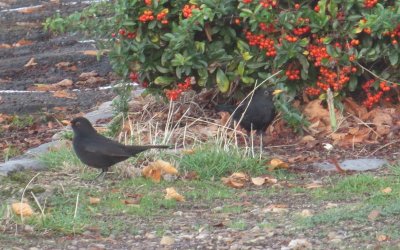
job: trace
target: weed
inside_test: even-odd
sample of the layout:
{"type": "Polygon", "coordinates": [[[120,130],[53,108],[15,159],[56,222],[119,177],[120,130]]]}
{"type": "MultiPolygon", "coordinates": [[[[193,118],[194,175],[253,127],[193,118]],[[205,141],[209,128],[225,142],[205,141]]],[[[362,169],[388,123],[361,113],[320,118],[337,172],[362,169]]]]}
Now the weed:
{"type": "Polygon", "coordinates": [[[232,221],[231,221],[228,226],[230,228],[238,230],[245,230],[247,227],[247,223],[242,219],[237,219],[232,221]]]}

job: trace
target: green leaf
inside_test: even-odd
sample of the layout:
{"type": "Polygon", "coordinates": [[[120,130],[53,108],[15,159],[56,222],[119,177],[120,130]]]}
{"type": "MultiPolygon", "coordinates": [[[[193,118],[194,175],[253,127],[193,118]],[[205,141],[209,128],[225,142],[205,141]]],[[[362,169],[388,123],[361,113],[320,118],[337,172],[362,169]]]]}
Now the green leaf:
{"type": "Polygon", "coordinates": [[[169,85],[176,80],[175,79],[174,77],[161,76],[157,77],[154,81],[154,83],[158,85],[165,86],[169,85]]]}
{"type": "Polygon", "coordinates": [[[244,63],[245,62],[241,61],[238,66],[237,71],[237,72],[239,76],[243,76],[244,72],[244,63]]]}
{"type": "Polygon", "coordinates": [[[350,78],[350,80],[348,86],[348,87],[351,92],[355,91],[356,88],[358,83],[358,80],[356,76],[352,75],[350,78]]]}
{"type": "Polygon", "coordinates": [[[216,75],[216,80],[219,90],[223,93],[227,92],[229,90],[230,84],[228,79],[224,72],[220,69],[218,69],[216,75]]]}
{"type": "Polygon", "coordinates": [[[297,58],[302,66],[303,69],[305,74],[308,74],[309,65],[310,65],[307,59],[304,55],[300,54],[299,55],[298,53],[297,58]]]}
{"type": "Polygon", "coordinates": [[[253,84],[255,81],[255,79],[251,77],[249,77],[243,76],[245,77],[241,77],[242,82],[247,85],[253,84]]]}
{"type": "Polygon", "coordinates": [[[246,53],[242,53],[242,56],[245,61],[246,61],[250,60],[253,56],[248,52],[244,52],[246,53]]]}
{"type": "Polygon", "coordinates": [[[389,54],[389,59],[392,66],[395,66],[398,62],[399,56],[398,52],[397,54],[396,51],[391,51],[393,52],[389,54]]]}

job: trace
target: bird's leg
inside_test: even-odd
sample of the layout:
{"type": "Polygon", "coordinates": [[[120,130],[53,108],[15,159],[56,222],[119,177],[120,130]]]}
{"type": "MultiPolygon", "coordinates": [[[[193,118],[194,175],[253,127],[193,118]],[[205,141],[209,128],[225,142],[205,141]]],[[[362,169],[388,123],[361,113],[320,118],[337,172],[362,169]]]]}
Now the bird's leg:
{"type": "Polygon", "coordinates": [[[261,160],[263,149],[263,133],[261,133],[259,134],[260,138],[260,143],[259,147],[260,145],[260,149],[259,156],[261,160]]]}
{"type": "Polygon", "coordinates": [[[103,180],[106,173],[107,169],[102,169],[102,170],[99,175],[98,175],[92,180],[95,180],[99,178],[101,176],[102,176],[102,180],[103,180]]]}

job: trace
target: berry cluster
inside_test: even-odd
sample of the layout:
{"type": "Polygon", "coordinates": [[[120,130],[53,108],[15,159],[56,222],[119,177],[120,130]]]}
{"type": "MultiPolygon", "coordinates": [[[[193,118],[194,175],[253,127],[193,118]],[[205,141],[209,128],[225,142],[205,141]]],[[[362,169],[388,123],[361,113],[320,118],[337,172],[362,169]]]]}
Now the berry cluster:
{"type": "Polygon", "coordinates": [[[384,93],[383,89],[374,94],[372,94],[370,90],[371,88],[371,87],[375,81],[372,79],[370,80],[369,80],[362,85],[362,89],[366,92],[367,96],[367,98],[363,103],[367,108],[371,108],[374,104],[378,103],[379,101],[382,97],[384,93]]]}
{"type": "Polygon", "coordinates": [[[243,3],[247,4],[252,3],[253,0],[242,0],[243,3]]]}
{"type": "Polygon", "coordinates": [[[148,22],[154,20],[154,18],[153,11],[151,10],[145,10],[142,15],[139,16],[139,21],[143,23],[148,22]]]}
{"type": "Polygon", "coordinates": [[[292,42],[293,43],[297,41],[299,39],[295,36],[286,35],[285,38],[288,42],[292,42]]]}
{"type": "Polygon", "coordinates": [[[195,9],[199,9],[197,5],[193,4],[191,5],[184,5],[183,10],[182,8],[183,17],[186,18],[190,18],[192,15],[192,11],[195,9]]]}
{"type": "Polygon", "coordinates": [[[308,87],[305,89],[305,93],[308,95],[313,96],[317,96],[321,94],[321,90],[317,88],[313,87],[308,87]]]}
{"type": "Polygon", "coordinates": [[[166,90],[165,92],[166,96],[169,100],[174,101],[178,99],[182,92],[184,92],[190,89],[191,87],[191,77],[187,77],[184,82],[180,83],[177,84],[178,89],[166,90]]]}
{"type": "Polygon", "coordinates": [[[277,0],[260,0],[260,5],[265,8],[267,8],[272,7],[273,8],[277,6],[277,0]]]}
{"type": "MultiPolygon", "coordinates": [[[[118,34],[122,37],[124,37],[130,39],[134,39],[136,37],[136,33],[132,32],[128,32],[124,29],[119,29],[118,34]]],[[[111,35],[114,39],[117,36],[116,33],[112,33],[111,35]]]]}
{"type": "Polygon", "coordinates": [[[400,24],[395,28],[397,29],[395,29],[391,32],[388,31],[383,34],[383,35],[388,36],[392,39],[391,43],[394,45],[397,45],[398,43],[398,39],[400,39],[400,24]]]}
{"type": "Polygon", "coordinates": [[[364,7],[367,8],[371,8],[375,7],[375,6],[378,2],[378,0],[364,0],[364,7]]]}
{"type": "Polygon", "coordinates": [[[352,39],[354,40],[351,40],[350,44],[353,46],[358,46],[360,43],[360,41],[356,39],[352,39]]]}
{"type": "Polygon", "coordinates": [[[311,30],[310,26],[305,26],[303,27],[294,28],[293,30],[293,33],[297,36],[301,36],[310,32],[311,30]]]}
{"type": "Polygon", "coordinates": [[[152,0],[144,0],[145,4],[148,6],[152,5],[152,0]]]}
{"type": "Polygon", "coordinates": [[[157,20],[161,22],[163,24],[168,24],[168,21],[166,17],[169,12],[169,10],[167,9],[163,9],[162,11],[157,14],[157,20]]]}
{"type": "Polygon", "coordinates": [[[138,78],[138,73],[136,72],[131,72],[129,76],[130,80],[133,82],[137,82],[138,78]]]}
{"type": "Polygon", "coordinates": [[[287,69],[285,73],[289,80],[299,80],[300,78],[300,70],[298,69],[292,69],[294,70],[287,69]]]}
{"type": "Polygon", "coordinates": [[[266,23],[259,23],[259,28],[263,31],[268,33],[272,33],[275,32],[275,28],[274,24],[271,23],[267,25],[266,23]]]}
{"type": "Polygon", "coordinates": [[[350,79],[349,75],[352,71],[352,68],[349,66],[345,66],[339,70],[339,73],[332,71],[325,67],[320,67],[319,72],[317,83],[318,87],[325,91],[329,88],[333,88],[333,90],[338,91],[342,89],[349,81],[350,79]]]}
{"type": "Polygon", "coordinates": [[[327,50],[325,46],[309,45],[308,47],[309,55],[309,59],[314,60],[315,60],[315,62],[314,64],[316,67],[321,66],[323,59],[328,60],[331,58],[329,54],[328,55],[327,50]]]}
{"type": "Polygon", "coordinates": [[[246,31],[246,38],[251,46],[256,46],[260,49],[266,49],[266,56],[273,57],[275,57],[277,53],[274,44],[275,44],[274,40],[273,40],[269,38],[265,38],[265,35],[263,34],[256,35],[248,31],[247,33],[246,31]]]}

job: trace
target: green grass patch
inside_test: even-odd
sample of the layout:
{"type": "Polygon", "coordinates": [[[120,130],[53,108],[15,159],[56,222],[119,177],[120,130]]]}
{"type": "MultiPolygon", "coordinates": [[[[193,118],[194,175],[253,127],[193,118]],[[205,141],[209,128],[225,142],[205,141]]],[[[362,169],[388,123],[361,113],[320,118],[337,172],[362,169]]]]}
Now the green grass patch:
{"type": "Polygon", "coordinates": [[[53,150],[51,150],[39,156],[39,160],[40,160],[44,163],[51,169],[59,169],[63,167],[67,164],[68,165],[72,165],[77,166],[82,165],[82,164],[76,155],[71,147],[63,146],[57,149],[53,150]]]}
{"type": "Polygon", "coordinates": [[[246,230],[248,226],[245,220],[241,219],[236,219],[232,221],[228,224],[228,226],[229,228],[237,230],[246,230]]]}
{"type": "Polygon", "coordinates": [[[204,145],[198,149],[197,148],[193,154],[184,155],[180,161],[180,167],[181,171],[196,171],[201,179],[209,180],[226,176],[235,172],[244,172],[254,176],[266,173],[266,169],[265,160],[260,160],[256,158],[247,157],[244,150],[232,146],[229,150],[225,150],[215,145],[204,145]]]}

